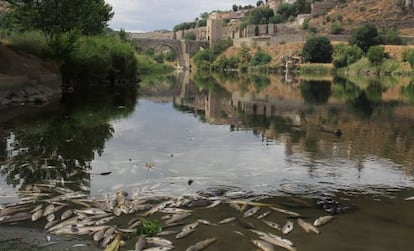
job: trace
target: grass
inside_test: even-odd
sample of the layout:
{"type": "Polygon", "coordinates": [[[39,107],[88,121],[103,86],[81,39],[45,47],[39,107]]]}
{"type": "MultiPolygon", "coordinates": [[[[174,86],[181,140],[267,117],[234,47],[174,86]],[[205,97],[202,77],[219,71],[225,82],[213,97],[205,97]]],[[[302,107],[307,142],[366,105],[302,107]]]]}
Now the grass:
{"type": "Polygon", "coordinates": [[[321,75],[327,75],[332,73],[332,64],[321,64],[313,63],[311,64],[302,64],[298,66],[297,72],[301,74],[309,74],[316,75],[314,74],[321,75]]]}
{"type": "Polygon", "coordinates": [[[40,57],[44,57],[50,53],[50,48],[49,48],[46,35],[40,31],[30,31],[28,32],[18,33],[14,33],[10,35],[7,39],[7,44],[12,48],[26,52],[40,57]]]}

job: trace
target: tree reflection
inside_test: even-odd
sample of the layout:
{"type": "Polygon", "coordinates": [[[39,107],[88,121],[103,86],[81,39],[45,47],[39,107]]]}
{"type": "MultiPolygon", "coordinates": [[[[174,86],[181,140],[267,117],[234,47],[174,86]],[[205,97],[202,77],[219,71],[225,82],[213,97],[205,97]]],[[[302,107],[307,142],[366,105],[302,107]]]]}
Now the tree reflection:
{"type": "Polygon", "coordinates": [[[5,176],[7,183],[16,186],[20,184],[22,190],[26,185],[45,184],[69,187],[74,190],[89,187],[90,169],[90,162],[95,158],[95,154],[101,155],[105,147],[105,142],[112,137],[114,130],[109,121],[124,117],[132,113],[136,105],[137,93],[135,85],[115,88],[87,90],[65,96],[62,100],[62,107],[61,112],[50,115],[46,118],[42,118],[22,124],[17,122],[13,127],[9,141],[11,148],[8,152],[8,157],[5,164],[1,167],[1,174],[5,176]]]}
{"type": "Polygon", "coordinates": [[[410,103],[410,104],[414,104],[414,85],[413,80],[411,80],[409,85],[407,86],[402,86],[400,89],[400,93],[406,97],[410,103]]]}
{"type": "Polygon", "coordinates": [[[352,109],[353,112],[361,118],[367,118],[371,117],[374,113],[375,109],[381,105],[382,101],[382,93],[386,90],[381,84],[378,80],[373,79],[369,81],[368,86],[364,89],[362,89],[352,82],[352,81],[341,78],[337,77],[339,78],[335,78],[334,93],[334,97],[345,99],[352,109]]]}
{"type": "Polygon", "coordinates": [[[309,104],[316,105],[326,104],[331,94],[331,82],[329,81],[303,81],[300,86],[302,97],[303,97],[305,102],[309,104]]]}

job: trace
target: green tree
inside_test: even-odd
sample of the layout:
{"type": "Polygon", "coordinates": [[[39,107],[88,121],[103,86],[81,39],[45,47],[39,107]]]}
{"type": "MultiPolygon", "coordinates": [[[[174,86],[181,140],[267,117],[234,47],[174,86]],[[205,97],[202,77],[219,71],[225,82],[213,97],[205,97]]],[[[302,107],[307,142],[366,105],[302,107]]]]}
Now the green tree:
{"type": "Polygon", "coordinates": [[[364,52],[365,54],[371,46],[380,44],[382,40],[380,35],[376,26],[372,24],[366,24],[355,29],[352,33],[350,41],[349,40],[350,44],[354,44],[361,48],[364,52]]]}
{"type": "Polygon", "coordinates": [[[260,50],[258,50],[254,55],[251,61],[251,64],[254,66],[262,65],[270,63],[272,59],[270,55],[260,50]]]}
{"type": "Polygon", "coordinates": [[[384,47],[380,46],[372,46],[368,49],[367,56],[368,60],[373,64],[379,64],[383,61],[385,56],[385,52],[384,47]]]}
{"type": "Polygon", "coordinates": [[[265,4],[264,3],[262,0],[258,0],[260,1],[257,1],[256,6],[259,7],[265,4]]]}
{"type": "Polygon", "coordinates": [[[56,34],[68,32],[75,29],[86,35],[94,35],[102,33],[107,26],[108,22],[113,16],[112,7],[103,0],[44,0],[40,1],[36,0],[25,0],[18,3],[14,0],[11,9],[11,13],[14,27],[20,30],[33,30],[31,29],[41,30],[48,34],[56,34]]]}
{"type": "Polygon", "coordinates": [[[400,37],[399,31],[394,28],[390,29],[384,34],[384,42],[385,44],[400,45],[404,44],[404,40],[400,37]]]}
{"type": "Polygon", "coordinates": [[[238,12],[238,7],[235,3],[232,7],[232,10],[236,12],[237,10],[238,12]]]}
{"type": "Polygon", "coordinates": [[[270,19],[274,16],[274,13],[272,9],[268,8],[255,8],[250,11],[249,12],[247,16],[247,23],[250,24],[265,24],[270,23],[270,19]]]}
{"type": "Polygon", "coordinates": [[[358,60],[362,58],[364,54],[362,50],[357,46],[355,45],[351,45],[339,44],[335,46],[335,54],[333,62],[334,66],[334,67],[338,68],[345,67],[354,63],[358,60]]]}
{"type": "Polygon", "coordinates": [[[414,68],[414,49],[410,49],[403,52],[403,61],[407,62],[412,66],[410,67],[414,68]]]}
{"type": "Polygon", "coordinates": [[[313,63],[328,63],[332,61],[333,47],[330,41],[327,37],[313,37],[306,41],[306,42],[302,50],[302,55],[305,60],[310,62],[313,63]]]}
{"type": "Polygon", "coordinates": [[[342,27],[341,23],[335,23],[337,22],[333,23],[332,24],[330,28],[330,33],[333,34],[339,34],[343,31],[343,27],[342,27]]]}

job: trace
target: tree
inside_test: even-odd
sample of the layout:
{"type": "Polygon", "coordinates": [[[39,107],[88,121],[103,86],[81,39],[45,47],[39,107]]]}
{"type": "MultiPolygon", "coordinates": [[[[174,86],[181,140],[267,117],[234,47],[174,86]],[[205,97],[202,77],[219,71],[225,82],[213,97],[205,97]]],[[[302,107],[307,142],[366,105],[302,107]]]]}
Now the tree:
{"type": "Polygon", "coordinates": [[[310,62],[313,63],[328,63],[332,61],[333,47],[330,41],[327,37],[313,37],[306,41],[306,42],[302,50],[302,55],[305,60],[310,62]]]}
{"type": "Polygon", "coordinates": [[[112,7],[103,0],[44,0],[40,1],[36,0],[26,0],[12,6],[12,16],[14,26],[20,30],[29,30],[34,29],[41,30],[48,34],[56,34],[68,32],[72,30],[78,30],[85,35],[93,35],[102,33],[107,26],[108,21],[113,17],[112,7]]]}
{"type": "Polygon", "coordinates": [[[410,49],[403,52],[403,61],[407,62],[412,66],[410,67],[414,68],[414,49],[410,49]]]}
{"type": "Polygon", "coordinates": [[[367,56],[368,60],[373,64],[379,64],[383,61],[385,56],[385,52],[384,47],[380,46],[372,46],[368,49],[367,56]]]}
{"type": "Polygon", "coordinates": [[[335,56],[333,61],[334,67],[339,68],[341,67],[345,67],[354,63],[358,60],[363,57],[364,53],[363,52],[358,46],[354,45],[352,45],[338,44],[335,48],[335,56]]]}
{"type": "Polygon", "coordinates": [[[256,6],[259,7],[265,4],[264,3],[262,0],[258,0],[260,1],[257,1],[256,6]]]}
{"type": "Polygon", "coordinates": [[[254,55],[251,61],[251,63],[253,66],[264,65],[270,63],[272,59],[272,57],[268,54],[264,52],[259,50],[254,55]]]}
{"type": "Polygon", "coordinates": [[[350,44],[354,44],[361,48],[364,52],[365,53],[368,51],[369,47],[373,46],[374,45],[379,45],[381,42],[381,37],[376,26],[372,24],[368,24],[361,26],[354,30],[351,35],[350,44]]]}
{"type": "Polygon", "coordinates": [[[238,12],[238,5],[234,4],[232,7],[232,10],[236,12],[237,10],[238,12]]]}

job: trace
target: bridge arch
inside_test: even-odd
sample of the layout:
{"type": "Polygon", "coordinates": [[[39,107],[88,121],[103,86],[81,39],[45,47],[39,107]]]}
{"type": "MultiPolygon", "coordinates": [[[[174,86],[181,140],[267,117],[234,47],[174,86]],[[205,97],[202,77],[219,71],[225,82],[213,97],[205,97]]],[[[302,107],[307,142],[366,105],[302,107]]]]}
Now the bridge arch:
{"type": "Polygon", "coordinates": [[[190,69],[190,58],[201,48],[208,48],[209,46],[207,42],[197,41],[178,40],[166,39],[150,39],[136,38],[131,40],[137,44],[138,47],[144,49],[142,50],[147,50],[151,48],[155,48],[158,46],[165,46],[170,48],[176,53],[177,61],[178,66],[186,69],[190,69]]]}

